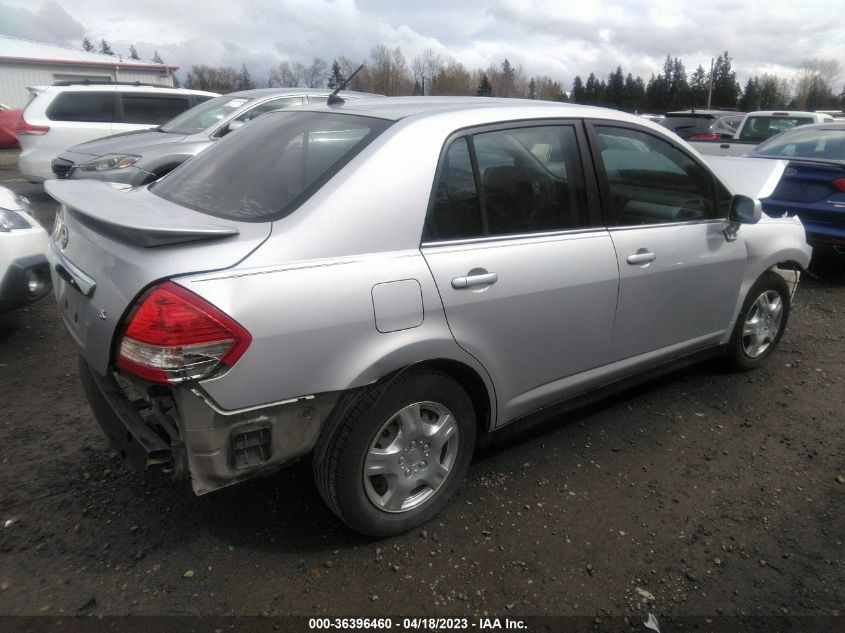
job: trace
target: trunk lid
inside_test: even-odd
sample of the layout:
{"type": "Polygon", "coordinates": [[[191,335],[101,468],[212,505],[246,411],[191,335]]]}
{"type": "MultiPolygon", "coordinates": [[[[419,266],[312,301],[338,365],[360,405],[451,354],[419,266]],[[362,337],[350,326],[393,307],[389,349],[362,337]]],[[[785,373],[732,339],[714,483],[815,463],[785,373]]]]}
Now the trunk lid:
{"type": "Polygon", "coordinates": [[[747,157],[717,156],[700,154],[701,157],[722,181],[731,193],[744,195],[753,198],[763,198],[771,195],[778,183],[787,165],[787,161],[747,157]]]}
{"type": "Polygon", "coordinates": [[[154,195],[146,188],[133,189],[94,181],[49,181],[46,185],[47,192],[61,204],[48,251],[56,299],[66,327],[86,360],[99,374],[105,374],[111,364],[114,340],[124,316],[139,294],[154,282],[186,274],[226,269],[240,262],[262,244],[271,232],[271,223],[250,223],[219,219],[174,204],[154,195]]]}

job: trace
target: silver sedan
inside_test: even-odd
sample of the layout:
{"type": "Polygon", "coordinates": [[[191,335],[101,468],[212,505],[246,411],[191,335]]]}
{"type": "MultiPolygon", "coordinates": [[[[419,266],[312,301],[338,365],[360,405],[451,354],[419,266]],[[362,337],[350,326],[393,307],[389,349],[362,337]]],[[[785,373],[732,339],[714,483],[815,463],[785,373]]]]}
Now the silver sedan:
{"type": "Polygon", "coordinates": [[[694,150],[660,126],[622,112],[572,105],[476,98],[395,98],[306,107],[266,114],[146,188],[122,189],[91,181],[50,181],[46,188],[61,204],[49,253],[59,311],[81,353],[80,376],[101,427],[132,470],[159,465],[190,478],[199,495],[309,457],[322,498],[353,529],[379,537],[402,532],[429,520],[449,501],[468,469],[474,447],[504,427],[562,413],[621,387],[706,356],[721,355],[739,370],[756,367],[774,352],[787,324],[792,293],[811,256],[800,220],[761,218],[759,198],[776,178],[774,161],[739,178],[748,163],[732,163],[721,178],[694,150]]]}

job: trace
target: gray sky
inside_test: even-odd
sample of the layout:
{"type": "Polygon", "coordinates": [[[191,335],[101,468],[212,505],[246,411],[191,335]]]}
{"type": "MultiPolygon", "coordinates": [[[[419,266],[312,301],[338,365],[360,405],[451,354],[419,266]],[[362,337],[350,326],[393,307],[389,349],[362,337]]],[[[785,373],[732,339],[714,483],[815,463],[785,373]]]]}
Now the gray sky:
{"type": "Polygon", "coordinates": [[[667,54],[682,58],[688,73],[728,49],[741,81],[766,71],[789,77],[810,57],[845,60],[845,28],[842,21],[842,1],[714,0],[675,2],[668,0],[581,0],[577,2],[521,0],[432,0],[414,3],[397,0],[150,0],[139,2],[80,0],[59,4],[51,0],[0,0],[0,34],[79,47],[84,34],[94,41],[105,38],[116,52],[125,54],[134,43],[142,58],[151,58],[155,49],[166,61],[182,66],[182,77],[192,64],[239,66],[244,61],[256,80],[263,83],[268,69],[283,60],[308,62],[317,55],[328,61],[340,55],[364,61],[373,45],[400,46],[409,61],[427,47],[454,57],[471,69],[500,63],[506,57],[529,75],[547,74],[568,90],[576,73],[585,78],[591,71],[604,79],[617,65],[645,79],[659,71],[667,54]]]}

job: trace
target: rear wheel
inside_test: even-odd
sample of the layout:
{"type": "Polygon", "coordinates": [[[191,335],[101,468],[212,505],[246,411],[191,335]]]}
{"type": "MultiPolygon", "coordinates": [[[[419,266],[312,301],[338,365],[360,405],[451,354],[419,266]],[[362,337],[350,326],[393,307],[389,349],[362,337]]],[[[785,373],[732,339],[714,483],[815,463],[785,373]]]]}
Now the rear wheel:
{"type": "Polygon", "coordinates": [[[741,310],[727,351],[731,363],[736,369],[747,370],[759,366],[776,348],[787,325],[790,309],[790,299],[788,286],[783,278],[774,272],[768,271],[761,276],[751,288],[741,310]]]}
{"type": "Polygon", "coordinates": [[[369,535],[382,537],[400,533],[421,525],[437,514],[453,495],[466,473],[474,449],[476,430],[473,406],[466,392],[450,377],[434,370],[412,370],[392,380],[359,394],[347,409],[345,417],[332,433],[325,450],[315,457],[314,472],[321,495],[331,509],[353,529],[369,535]]]}

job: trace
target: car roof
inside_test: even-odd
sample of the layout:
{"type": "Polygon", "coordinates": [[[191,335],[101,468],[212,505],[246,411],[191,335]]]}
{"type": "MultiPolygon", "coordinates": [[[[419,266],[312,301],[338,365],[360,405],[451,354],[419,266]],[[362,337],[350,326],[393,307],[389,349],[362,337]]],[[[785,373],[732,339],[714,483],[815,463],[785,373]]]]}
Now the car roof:
{"type": "Polygon", "coordinates": [[[773,110],[767,110],[765,111],[753,111],[747,114],[749,117],[754,116],[799,116],[818,117],[831,116],[826,114],[808,111],[773,110]]]}
{"type": "Polygon", "coordinates": [[[159,92],[175,94],[183,94],[204,95],[215,97],[219,95],[218,93],[193,89],[141,84],[107,83],[99,83],[39,86],[27,86],[28,90],[34,94],[40,95],[45,93],[49,94],[59,92],[150,92],[159,92]]]}
{"type": "MultiPolygon", "coordinates": [[[[291,87],[285,88],[275,87],[277,88],[265,88],[245,90],[228,93],[222,96],[254,99],[262,97],[284,95],[328,96],[334,91],[329,89],[291,87]]],[[[378,94],[352,91],[341,91],[339,95],[355,98],[374,97],[382,97],[378,94]]]]}
{"type": "Polygon", "coordinates": [[[623,120],[641,124],[647,120],[635,115],[611,109],[577,104],[523,99],[465,96],[461,97],[389,97],[377,99],[363,99],[336,105],[328,105],[298,106],[296,110],[332,111],[386,119],[396,121],[411,117],[418,119],[435,116],[485,111],[512,111],[507,117],[543,118],[548,117],[587,118],[593,117],[623,120]]]}
{"type": "Polygon", "coordinates": [[[739,115],[744,116],[744,113],[731,110],[698,109],[697,109],[691,109],[687,110],[673,111],[667,112],[665,116],[670,117],[695,116],[699,115],[722,116],[728,116],[739,115]]]}

